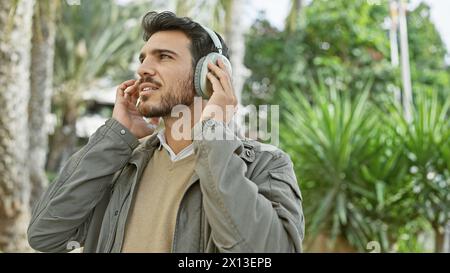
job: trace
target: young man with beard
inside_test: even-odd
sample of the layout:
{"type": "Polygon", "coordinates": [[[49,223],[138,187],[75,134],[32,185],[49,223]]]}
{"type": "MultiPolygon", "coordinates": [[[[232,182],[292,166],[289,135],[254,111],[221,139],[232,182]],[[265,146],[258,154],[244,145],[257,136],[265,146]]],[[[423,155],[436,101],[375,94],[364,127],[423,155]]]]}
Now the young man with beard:
{"type": "Polygon", "coordinates": [[[112,117],[92,135],[87,145],[71,157],[35,207],[28,230],[28,239],[31,247],[44,252],[68,251],[68,246],[79,244],[87,252],[301,252],[304,229],[301,195],[289,157],[277,148],[234,136],[227,126],[232,114],[237,102],[231,82],[231,76],[224,59],[207,63],[207,77],[214,91],[210,97],[195,104],[196,90],[194,83],[196,65],[202,57],[218,50],[227,57],[227,47],[218,34],[215,41],[209,30],[188,18],[180,18],[169,12],[149,12],[142,20],[145,44],[140,52],[139,80],[129,80],[119,85],[112,117]],[[189,118],[188,138],[175,137],[175,124],[182,118],[189,118]],[[178,105],[189,107],[189,116],[175,117],[170,113],[178,105]],[[155,125],[161,117],[164,122],[164,129],[153,134],[154,130],[143,117],[150,118],[155,125]],[[225,139],[215,138],[212,131],[223,131],[225,139]],[[195,105],[203,109],[198,118],[194,114],[195,105]]]}

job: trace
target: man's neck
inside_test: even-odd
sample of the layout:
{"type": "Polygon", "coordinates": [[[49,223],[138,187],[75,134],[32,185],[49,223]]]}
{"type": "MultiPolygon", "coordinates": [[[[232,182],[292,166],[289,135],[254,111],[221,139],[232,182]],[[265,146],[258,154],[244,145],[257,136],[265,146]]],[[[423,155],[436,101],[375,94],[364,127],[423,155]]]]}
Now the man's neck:
{"type": "Polygon", "coordinates": [[[183,139],[185,138],[180,139],[175,137],[172,133],[172,126],[175,121],[170,120],[172,119],[171,117],[169,120],[165,119],[164,120],[165,127],[164,134],[166,141],[168,145],[176,155],[189,145],[193,143],[191,139],[183,139]]]}
{"type": "MultiPolygon", "coordinates": [[[[188,121],[190,121],[188,126],[182,126],[183,130],[184,131],[180,132],[180,124],[183,120],[184,116],[178,117],[173,117],[169,116],[163,117],[165,128],[164,132],[166,141],[168,145],[176,155],[192,143],[191,135],[191,131],[194,126],[200,119],[200,115],[194,115],[194,105],[190,105],[190,116],[188,121]],[[181,132],[183,137],[179,137],[181,132]]],[[[207,102],[203,102],[201,109],[203,109],[203,105],[207,102]]]]}

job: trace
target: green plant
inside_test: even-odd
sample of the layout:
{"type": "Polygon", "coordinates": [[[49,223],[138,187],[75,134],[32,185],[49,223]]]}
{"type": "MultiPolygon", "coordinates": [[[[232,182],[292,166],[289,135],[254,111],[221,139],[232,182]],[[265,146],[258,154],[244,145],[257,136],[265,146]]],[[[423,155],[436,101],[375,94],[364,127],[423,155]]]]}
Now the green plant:
{"type": "Polygon", "coordinates": [[[391,129],[401,141],[404,157],[408,162],[410,179],[413,193],[415,197],[412,206],[417,213],[428,221],[435,233],[435,251],[438,252],[442,251],[445,224],[450,220],[450,124],[449,116],[450,96],[445,100],[440,99],[438,93],[416,92],[415,103],[415,107],[413,107],[413,117],[411,122],[405,119],[400,106],[394,103],[389,106],[389,119],[386,119],[391,129]]]}
{"type": "Polygon", "coordinates": [[[74,151],[76,147],[76,121],[84,104],[83,93],[94,81],[103,78],[110,78],[118,82],[134,77],[129,68],[133,58],[137,59],[136,55],[139,49],[144,43],[140,37],[139,18],[147,8],[142,3],[125,6],[121,6],[114,2],[108,1],[92,1],[88,4],[75,6],[62,4],[60,21],[57,27],[55,46],[54,82],[55,88],[53,99],[53,111],[58,119],[54,134],[50,138],[50,151],[47,162],[47,170],[57,171],[61,165],[74,151]]]}
{"type": "Polygon", "coordinates": [[[417,92],[413,114],[413,119],[410,123],[405,119],[401,107],[388,97],[384,98],[385,104],[377,106],[368,100],[370,83],[354,98],[347,92],[338,91],[331,85],[310,81],[311,91],[308,96],[297,90],[282,90],[280,94],[285,106],[280,127],[280,138],[283,148],[291,155],[304,197],[304,204],[309,242],[314,240],[315,236],[324,234],[331,240],[331,247],[338,237],[343,238],[360,251],[365,250],[368,242],[379,241],[382,251],[419,251],[423,248],[418,240],[418,236],[431,227],[435,235],[436,251],[440,251],[443,241],[443,227],[449,219],[450,197],[449,191],[450,179],[449,173],[450,161],[449,153],[450,125],[448,117],[450,102],[450,98],[445,101],[440,100],[438,93],[417,92]]]}
{"type": "Polygon", "coordinates": [[[255,22],[248,36],[245,63],[253,72],[247,81],[243,98],[247,103],[262,104],[269,103],[281,105],[280,141],[284,149],[291,155],[303,192],[307,229],[306,238],[310,240],[318,234],[325,233],[333,240],[344,238],[359,250],[366,250],[367,241],[379,241],[383,251],[419,251],[423,248],[416,236],[431,228],[435,232],[437,245],[442,245],[443,223],[448,220],[449,199],[450,161],[448,110],[446,103],[448,99],[450,78],[449,68],[444,61],[446,49],[430,18],[428,5],[422,4],[408,14],[408,23],[412,81],[415,101],[413,122],[409,123],[404,120],[401,107],[393,102],[393,91],[398,89],[401,83],[399,69],[390,65],[388,31],[381,26],[388,15],[388,5],[372,5],[364,1],[333,1],[317,0],[308,4],[302,9],[298,27],[287,31],[280,31],[262,18],[255,22]],[[370,94],[365,82],[371,78],[370,94]]]}
{"type": "Polygon", "coordinates": [[[362,179],[359,170],[378,155],[380,149],[378,121],[378,117],[373,114],[374,107],[368,100],[370,83],[359,94],[353,101],[349,93],[338,91],[332,86],[327,86],[320,81],[318,85],[311,81],[312,90],[311,97],[307,97],[301,93],[284,91],[280,94],[286,105],[280,130],[280,137],[284,147],[293,158],[296,169],[305,197],[305,208],[308,236],[312,239],[322,232],[327,232],[333,242],[339,236],[344,236],[352,245],[360,250],[365,249],[367,243],[372,240],[376,228],[361,205],[362,200],[377,200],[376,188],[378,184],[371,184],[362,179]]]}
{"type": "MultiPolygon", "coordinates": [[[[245,103],[279,103],[278,91],[282,89],[299,89],[306,93],[310,88],[306,75],[312,75],[317,79],[321,77],[328,81],[332,81],[339,90],[355,93],[362,89],[367,78],[372,78],[371,99],[381,105],[386,95],[391,96],[401,86],[400,69],[391,65],[388,29],[383,25],[389,17],[389,6],[386,0],[381,5],[372,5],[369,1],[351,0],[315,0],[305,4],[301,11],[300,20],[296,20],[298,24],[295,31],[280,31],[262,17],[255,22],[247,36],[245,64],[252,72],[246,83],[242,97],[245,103]]],[[[445,62],[446,48],[430,17],[429,7],[424,2],[408,13],[408,35],[413,89],[429,88],[439,93],[441,99],[446,97],[450,91],[450,68],[445,62]]]]}

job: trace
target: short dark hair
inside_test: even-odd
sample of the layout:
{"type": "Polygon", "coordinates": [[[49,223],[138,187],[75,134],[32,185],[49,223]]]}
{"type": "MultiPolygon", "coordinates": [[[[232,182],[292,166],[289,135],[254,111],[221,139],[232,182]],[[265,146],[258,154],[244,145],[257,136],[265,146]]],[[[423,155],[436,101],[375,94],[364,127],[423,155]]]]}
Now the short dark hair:
{"type": "MultiPolygon", "coordinates": [[[[195,66],[200,58],[212,52],[217,52],[217,49],[206,30],[198,23],[187,17],[178,17],[173,13],[168,11],[160,12],[151,11],[144,15],[142,22],[142,26],[144,31],[143,38],[145,42],[156,32],[168,30],[178,30],[184,33],[191,41],[190,50],[192,56],[193,68],[195,71],[195,66]]],[[[222,45],[222,54],[228,58],[228,48],[220,35],[216,33],[222,45]]]]}

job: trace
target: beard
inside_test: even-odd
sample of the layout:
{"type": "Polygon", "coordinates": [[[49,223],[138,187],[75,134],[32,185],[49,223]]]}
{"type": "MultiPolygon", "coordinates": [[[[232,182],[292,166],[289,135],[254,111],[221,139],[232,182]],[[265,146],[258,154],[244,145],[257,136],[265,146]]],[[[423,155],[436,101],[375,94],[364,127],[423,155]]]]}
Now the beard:
{"type": "MultiPolygon", "coordinates": [[[[173,86],[168,89],[163,91],[160,95],[160,101],[158,105],[150,105],[146,102],[150,100],[150,98],[146,96],[141,96],[141,102],[138,108],[138,110],[143,116],[147,118],[162,117],[169,116],[173,108],[178,105],[183,105],[190,106],[194,101],[195,94],[193,81],[193,77],[190,73],[185,79],[176,82],[173,86]]],[[[154,82],[153,79],[144,78],[141,82],[154,82]]]]}

